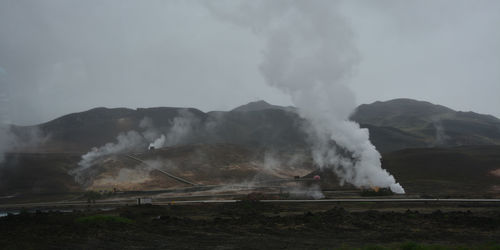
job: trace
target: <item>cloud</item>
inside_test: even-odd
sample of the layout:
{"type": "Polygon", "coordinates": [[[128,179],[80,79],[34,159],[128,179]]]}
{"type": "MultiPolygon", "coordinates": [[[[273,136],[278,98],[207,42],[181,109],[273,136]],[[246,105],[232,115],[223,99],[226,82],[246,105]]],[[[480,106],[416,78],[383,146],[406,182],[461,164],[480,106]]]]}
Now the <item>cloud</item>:
{"type": "MultiPolygon", "coordinates": [[[[253,1],[170,1],[152,0],[147,2],[114,0],[106,1],[45,1],[0,1],[0,67],[9,74],[0,82],[0,91],[8,94],[9,100],[6,106],[11,111],[10,120],[16,124],[26,125],[46,121],[71,112],[86,110],[98,106],[121,107],[181,106],[198,108],[204,111],[227,110],[249,101],[264,99],[276,104],[289,105],[290,99],[278,90],[267,85],[256,67],[262,59],[262,50],[266,45],[263,37],[254,35],[287,9],[281,1],[269,1],[263,10],[255,10],[253,1]],[[222,22],[212,16],[206,6],[212,6],[224,9],[218,13],[238,25],[222,22]],[[248,17],[257,14],[263,19],[249,22],[248,17]],[[242,2],[246,10],[242,13],[238,8],[242,2]],[[250,26],[251,32],[241,28],[242,25],[250,26]]],[[[354,69],[353,88],[359,103],[403,97],[421,99],[445,105],[458,110],[472,110],[499,116],[500,99],[495,95],[500,91],[499,78],[500,32],[496,24],[500,22],[500,2],[493,0],[466,1],[460,0],[398,1],[335,1],[339,6],[338,11],[352,27],[353,39],[362,55],[362,62],[354,69]]],[[[333,27],[331,19],[325,19],[323,27],[333,27]]],[[[303,2],[303,12],[311,11],[303,2]]]]}

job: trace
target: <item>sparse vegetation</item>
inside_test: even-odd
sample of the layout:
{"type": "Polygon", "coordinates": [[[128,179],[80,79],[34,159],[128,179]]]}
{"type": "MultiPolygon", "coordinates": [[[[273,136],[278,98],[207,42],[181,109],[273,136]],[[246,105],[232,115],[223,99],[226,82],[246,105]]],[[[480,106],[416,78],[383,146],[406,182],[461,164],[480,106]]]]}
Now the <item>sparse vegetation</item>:
{"type": "Polygon", "coordinates": [[[403,249],[415,250],[426,249],[499,249],[497,236],[500,232],[500,211],[493,209],[486,211],[437,211],[432,212],[404,211],[399,212],[383,210],[350,211],[341,207],[319,207],[313,204],[306,207],[302,204],[274,204],[259,202],[244,201],[235,203],[215,204],[154,206],[135,206],[119,208],[115,211],[100,212],[94,211],[67,213],[52,212],[24,213],[0,218],[0,244],[2,248],[43,249],[75,249],[86,248],[133,249],[141,248],[198,249],[231,248],[260,249],[403,249]]]}
{"type": "Polygon", "coordinates": [[[496,250],[500,249],[500,245],[496,244],[483,244],[471,246],[463,245],[451,245],[433,244],[429,244],[413,242],[407,242],[403,243],[384,245],[368,245],[361,247],[354,247],[344,246],[337,248],[340,250],[390,250],[394,249],[403,250],[470,250],[474,249],[485,250],[496,250]]]}
{"type": "Polygon", "coordinates": [[[76,218],[74,222],[81,223],[92,224],[113,223],[119,223],[130,224],[134,222],[130,219],[118,216],[106,215],[91,215],[93,216],[88,216],[76,218]]]}

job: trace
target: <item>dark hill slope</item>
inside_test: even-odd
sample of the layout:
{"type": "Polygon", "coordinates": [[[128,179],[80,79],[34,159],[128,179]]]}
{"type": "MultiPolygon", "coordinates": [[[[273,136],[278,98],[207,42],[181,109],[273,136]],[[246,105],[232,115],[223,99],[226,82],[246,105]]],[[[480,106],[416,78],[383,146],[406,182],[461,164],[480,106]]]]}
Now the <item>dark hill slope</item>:
{"type": "Polygon", "coordinates": [[[300,128],[301,120],[295,113],[277,109],[267,109],[256,111],[209,112],[205,113],[196,109],[176,108],[151,108],[134,110],[123,108],[110,109],[104,108],[97,108],[88,111],[70,114],[40,125],[31,127],[13,127],[13,131],[19,135],[26,134],[35,128],[48,138],[43,144],[39,146],[38,151],[45,152],[83,152],[110,142],[114,142],[119,134],[132,130],[142,133],[148,129],[140,125],[144,118],[150,118],[152,128],[159,133],[168,135],[174,126],[179,130],[185,131],[185,135],[179,139],[179,144],[207,143],[230,143],[256,147],[299,147],[305,144],[305,135],[300,128]]]}
{"type": "MultiPolygon", "coordinates": [[[[475,197],[479,198],[490,197],[500,198],[500,146],[461,146],[463,147],[406,149],[382,154],[382,167],[392,174],[403,187],[408,195],[419,195],[433,197],[475,197]]],[[[330,169],[316,170],[305,177],[321,176],[321,185],[323,189],[354,189],[352,185],[347,184],[343,186],[338,185],[337,176],[330,169]]]]}
{"type": "MultiPolygon", "coordinates": [[[[363,126],[375,131],[374,127],[388,127],[399,130],[414,137],[409,140],[404,140],[400,143],[396,143],[392,149],[401,148],[407,148],[407,145],[445,146],[476,145],[500,145],[500,120],[492,116],[479,114],[472,112],[465,112],[455,111],[446,107],[425,102],[408,99],[397,99],[389,101],[360,105],[351,118],[359,123],[363,126]]],[[[386,141],[382,138],[377,138],[376,133],[372,133],[376,146],[383,145],[386,141]]]]}
{"type": "Polygon", "coordinates": [[[403,131],[396,128],[391,127],[377,126],[366,124],[361,124],[361,128],[362,127],[369,129],[370,137],[371,142],[375,145],[378,150],[382,152],[388,152],[397,150],[405,148],[418,148],[427,147],[428,145],[423,137],[418,135],[403,131]]]}
{"type": "MultiPolygon", "coordinates": [[[[302,131],[303,121],[292,108],[273,105],[260,101],[241,106],[229,112],[216,111],[205,113],[196,109],[162,107],[158,108],[131,109],[121,108],[112,109],[98,108],[83,112],[70,114],[34,127],[14,127],[13,131],[19,135],[28,134],[36,127],[49,138],[37,150],[47,152],[82,152],[109,142],[114,142],[118,134],[132,130],[143,133],[146,129],[139,124],[146,117],[151,119],[155,130],[166,135],[175,127],[186,130],[188,135],[183,137],[177,144],[208,143],[230,143],[253,147],[274,147],[283,148],[304,147],[307,143],[307,135],[302,131]]],[[[391,101],[360,105],[351,118],[360,123],[362,127],[369,129],[371,140],[380,152],[388,152],[406,148],[427,147],[448,147],[464,145],[500,145],[500,120],[492,116],[478,114],[471,112],[459,112],[439,105],[408,99],[396,99],[391,101]]]]}
{"type": "MultiPolygon", "coordinates": [[[[152,118],[155,127],[161,130],[168,130],[172,125],[173,119],[178,116],[182,112],[189,112],[194,118],[202,121],[206,118],[206,114],[196,109],[162,107],[160,108],[152,108],[132,110],[133,109],[119,108],[110,109],[104,108],[98,108],[83,112],[70,114],[56,119],[52,121],[38,125],[38,129],[45,135],[48,135],[48,140],[43,148],[49,151],[57,151],[61,150],[68,151],[86,151],[93,147],[99,146],[109,142],[113,142],[118,134],[132,130],[140,131],[145,129],[140,127],[141,121],[146,117],[152,118]]],[[[17,130],[22,130],[22,127],[18,127],[17,130]]]]}
{"type": "Polygon", "coordinates": [[[291,106],[284,107],[286,106],[273,105],[266,102],[266,101],[261,100],[259,101],[251,102],[247,104],[238,107],[230,111],[244,112],[251,111],[257,111],[269,109],[274,109],[287,111],[294,112],[296,108],[291,106]]]}
{"type": "MultiPolygon", "coordinates": [[[[41,154],[37,153],[24,153],[20,154],[17,153],[13,154],[6,154],[4,162],[0,162],[0,196],[7,195],[11,195],[17,193],[57,193],[81,190],[80,186],[74,182],[74,178],[68,174],[68,171],[74,168],[80,159],[80,155],[76,154],[54,153],[49,154],[45,153],[41,154]]],[[[9,200],[0,200],[0,202],[9,200]]]]}
{"type": "Polygon", "coordinates": [[[406,149],[384,154],[382,159],[383,163],[382,166],[395,176],[398,181],[402,184],[408,193],[417,192],[431,194],[450,193],[459,194],[480,194],[489,193],[493,195],[500,190],[500,156],[500,146],[461,146],[463,147],[445,148],[436,148],[406,149]],[[494,174],[494,170],[498,170],[498,175],[494,174]]]}
{"type": "Polygon", "coordinates": [[[351,118],[359,123],[379,126],[392,127],[404,130],[412,130],[412,129],[427,125],[427,123],[442,116],[442,115],[454,113],[454,111],[446,107],[426,102],[409,99],[396,99],[383,102],[378,101],[371,104],[364,104],[359,106],[351,118]]]}
{"type": "Polygon", "coordinates": [[[218,142],[224,142],[240,144],[249,146],[266,147],[300,147],[306,144],[305,140],[306,136],[301,127],[302,120],[294,113],[276,109],[264,109],[266,110],[242,112],[228,112],[219,117],[217,125],[215,126],[214,133],[218,142]]]}

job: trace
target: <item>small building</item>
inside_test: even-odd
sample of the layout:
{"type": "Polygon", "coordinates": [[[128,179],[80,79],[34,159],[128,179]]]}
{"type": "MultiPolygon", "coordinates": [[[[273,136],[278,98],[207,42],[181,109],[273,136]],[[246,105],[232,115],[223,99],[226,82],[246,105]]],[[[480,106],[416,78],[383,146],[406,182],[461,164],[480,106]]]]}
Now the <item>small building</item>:
{"type": "Polygon", "coordinates": [[[150,198],[137,198],[137,205],[153,204],[152,203],[152,199],[150,198]]]}

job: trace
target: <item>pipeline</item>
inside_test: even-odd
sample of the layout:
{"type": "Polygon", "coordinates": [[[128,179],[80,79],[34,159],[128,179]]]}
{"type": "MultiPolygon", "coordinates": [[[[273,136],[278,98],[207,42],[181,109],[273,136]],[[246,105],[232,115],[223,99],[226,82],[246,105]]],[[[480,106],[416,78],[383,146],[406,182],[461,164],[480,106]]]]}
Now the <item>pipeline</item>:
{"type": "Polygon", "coordinates": [[[143,164],[164,174],[173,179],[182,183],[194,186],[198,186],[198,184],[194,183],[180,177],[175,176],[167,172],[157,168],[153,167],[142,160],[131,155],[125,155],[129,158],[139,162],[142,164],[143,164]]]}

